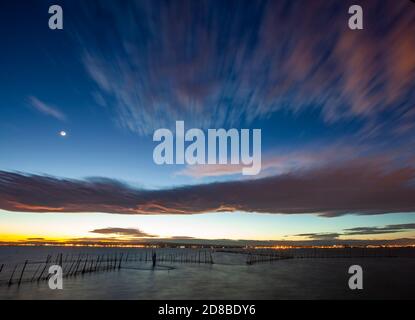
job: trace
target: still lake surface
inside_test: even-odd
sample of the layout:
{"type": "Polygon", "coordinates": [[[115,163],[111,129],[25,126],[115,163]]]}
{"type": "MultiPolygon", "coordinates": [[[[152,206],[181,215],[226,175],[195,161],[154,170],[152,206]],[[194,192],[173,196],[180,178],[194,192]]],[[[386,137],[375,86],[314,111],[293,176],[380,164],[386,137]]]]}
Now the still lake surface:
{"type": "MultiPolygon", "coordinates": [[[[48,247],[0,247],[0,265],[5,264],[0,274],[0,299],[192,299],[415,299],[415,256],[413,250],[383,253],[379,252],[353,255],[349,252],[331,251],[322,258],[321,254],[312,253],[305,259],[288,259],[269,262],[256,263],[251,265],[246,264],[247,255],[216,251],[212,253],[214,264],[172,262],[167,260],[158,262],[158,266],[153,271],[151,262],[139,261],[138,257],[152,254],[152,249],[98,248],[48,247]],[[20,264],[15,274],[18,278],[22,264],[25,260],[43,262],[49,254],[58,256],[60,253],[69,260],[80,255],[95,256],[117,254],[129,254],[130,260],[121,269],[83,274],[63,279],[64,290],[50,290],[47,281],[22,282],[19,287],[16,283],[8,287],[7,282],[15,265],[20,264]],[[348,286],[348,268],[354,264],[361,265],[364,273],[364,290],[350,290],[348,286]],[[321,258],[312,258],[313,254],[321,258]],[[335,254],[337,258],[328,258],[335,254]],[[395,257],[381,257],[389,255],[395,257]]],[[[158,256],[180,255],[198,257],[198,249],[155,249],[158,256]]],[[[25,274],[29,276],[35,265],[27,267],[25,274]]],[[[202,255],[210,254],[210,250],[202,250],[202,255]]]]}

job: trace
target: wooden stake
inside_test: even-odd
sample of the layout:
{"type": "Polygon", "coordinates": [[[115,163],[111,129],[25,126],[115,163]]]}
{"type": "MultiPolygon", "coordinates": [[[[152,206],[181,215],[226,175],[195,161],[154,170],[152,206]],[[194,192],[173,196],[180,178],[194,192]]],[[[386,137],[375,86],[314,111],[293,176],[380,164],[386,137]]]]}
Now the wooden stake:
{"type": "Polygon", "coordinates": [[[41,264],[39,263],[37,268],[34,273],[31,279],[31,282],[33,282],[37,273],[39,270],[41,266],[41,264]]]}
{"type": "Polygon", "coordinates": [[[15,265],[14,269],[9,280],[8,285],[10,286],[12,284],[12,280],[17,267],[17,265],[15,265]]]}
{"type": "Polygon", "coordinates": [[[87,254],[86,259],[82,270],[82,274],[84,274],[86,269],[85,270],[88,260],[88,256],[87,254]]]}
{"type": "Polygon", "coordinates": [[[119,261],[118,268],[119,270],[121,267],[122,260],[123,256],[123,253],[122,253],[119,261]]]}
{"type": "Polygon", "coordinates": [[[37,280],[38,281],[40,281],[44,272],[47,267],[47,266],[50,261],[50,259],[53,257],[50,255],[48,255],[46,260],[45,265],[37,280]]]}

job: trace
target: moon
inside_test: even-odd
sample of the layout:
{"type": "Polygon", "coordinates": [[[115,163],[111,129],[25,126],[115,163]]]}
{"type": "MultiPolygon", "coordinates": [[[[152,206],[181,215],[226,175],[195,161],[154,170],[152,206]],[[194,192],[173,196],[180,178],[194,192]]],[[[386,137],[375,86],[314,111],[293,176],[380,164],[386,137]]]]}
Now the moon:
{"type": "Polygon", "coordinates": [[[67,133],[64,131],[60,131],[59,134],[61,137],[66,137],[67,133]]]}

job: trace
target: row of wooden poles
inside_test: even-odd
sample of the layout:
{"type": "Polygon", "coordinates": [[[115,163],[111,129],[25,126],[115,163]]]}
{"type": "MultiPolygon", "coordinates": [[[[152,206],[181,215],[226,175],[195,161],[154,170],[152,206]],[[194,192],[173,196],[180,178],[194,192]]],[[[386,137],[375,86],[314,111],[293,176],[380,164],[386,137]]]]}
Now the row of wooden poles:
{"type": "Polygon", "coordinates": [[[195,253],[188,252],[184,253],[178,252],[180,253],[177,253],[161,254],[157,256],[157,261],[163,262],[176,263],[187,263],[210,264],[214,264],[214,259],[213,261],[212,253],[207,251],[199,251],[195,253]]]}
{"type": "MultiPolygon", "coordinates": [[[[50,275],[47,268],[52,265],[58,265],[62,267],[62,271],[63,277],[67,277],[94,272],[115,270],[121,268],[123,260],[123,254],[119,255],[101,255],[93,257],[79,255],[76,259],[71,260],[63,259],[63,254],[58,254],[54,260],[52,255],[47,256],[46,261],[42,262],[31,262],[27,259],[23,264],[22,268],[18,273],[18,268],[20,264],[15,264],[15,265],[7,282],[8,287],[14,284],[20,285],[23,282],[37,282],[49,279],[50,275]],[[32,265],[38,266],[34,269],[30,271],[28,267],[32,265]]],[[[3,271],[4,265],[0,266],[0,273],[3,271]]]]}
{"type": "MultiPolygon", "coordinates": [[[[157,263],[185,263],[214,264],[211,252],[203,251],[199,251],[195,253],[189,252],[185,253],[180,252],[174,253],[153,252],[146,251],[145,253],[135,254],[125,253],[117,254],[104,254],[96,256],[82,255],[72,256],[66,255],[65,259],[62,253],[58,254],[54,257],[53,255],[48,255],[45,261],[39,262],[26,260],[23,264],[21,263],[15,264],[10,276],[5,283],[9,286],[16,284],[20,285],[23,282],[36,282],[48,280],[50,276],[48,272],[49,266],[54,265],[58,265],[62,267],[62,271],[63,277],[71,277],[96,272],[119,270],[127,263],[141,262],[142,263],[152,262],[153,266],[157,263]],[[38,266],[30,271],[30,266],[38,266]],[[18,268],[22,265],[21,269],[18,268]]],[[[0,275],[4,272],[5,264],[0,265],[0,275]]]]}
{"type": "Polygon", "coordinates": [[[360,258],[383,257],[381,258],[398,257],[397,252],[393,250],[385,248],[340,248],[336,249],[330,248],[310,248],[308,249],[296,249],[282,250],[287,255],[297,259],[316,258],[321,258],[325,259],[332,258],[360,258]]]}
{"type": "Polygon", "coordinates": [[[293,258],[293,256],[280,254],[275,253],[271,254],[256,254],[248,253],[247,256],[246,262],[249,266],[250,265],[257,263],[271,262],[274,261],[293,258]]]}
{"type": "Polygon", "coordinates": [[[331,249],[311,249],[275,250],[274,252],[257,250],[250,251],[242,250],[218,250],[221,252],[247,255],[246,256],[246,263],[250,265],[256,263],[265,262],[269,262],[286,259],[293,259],[322,258],[326,259],[333,258],[364,258],[377,257],[390,258],[400,256],[392,250],[388,249],[379,250],[362,248],[353,248],[331,249]]]}

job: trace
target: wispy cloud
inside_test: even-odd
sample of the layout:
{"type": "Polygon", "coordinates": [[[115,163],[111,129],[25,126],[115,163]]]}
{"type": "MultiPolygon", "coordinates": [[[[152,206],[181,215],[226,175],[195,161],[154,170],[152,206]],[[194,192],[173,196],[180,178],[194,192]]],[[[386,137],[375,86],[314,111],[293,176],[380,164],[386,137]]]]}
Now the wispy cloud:
{"type": "Polygon", "coordinates": [[[157,237],[156,235],[152,235],[142,231],[138,229],[130,228],[120,228],[108,227],[110,228],[96,229],[88,232],[93,233],[106,235],[119,236],[123,236],[131,238],[144,238],[157,237]]]}
{"type": "Polygon", "coordinates": [[[104,179],[82,180],[69,180],[43,176],[0,171],[0,208],[9,211],[38,212],[96,212],[130,214],[187,214],[240,211],[250,212],[292,214],[311,213],[327,216],[336,216],[344,214],[375,214],[405,212],[415,212],[415,169],[411,167],[396,168],[387,166],[374,160],[357,160],[339,164],[252,180],[244,180],[193,185],[159,190],[134,189],[115,180],[104,179]]]}
{"type": "Polygon", "coordinates": [[[407,231],[415,230],[415,223],[408,223],[406,224],[397,224],[389,225],[381,227],[357,227],[353,228],[345,229],[340,233],[307,233],[297,234],[293,236],[306,237],[313,240],[333,240],[337,239],[341,236],[350,236],[375,235],[395,233],[407,231]]]}
{"type": "Polygon", "coordinates": [[[302,234],[297,234],[294,236],[306,237],[313,240],[333,240],[338,238],[341,234],[337,233],[304,233],[302,234]]]}
{"type": "Polygon", "coordinates": [[[345,229],[345,235],[363,235],[382,234],[395,233],[404,231],[415,230],[415,223],[410,223],[406,224],[399,224],[389,225],[382,227],[359,227],[347,229],[345,229]]]}
{"type": "Polygon", "coordinates": [[[35,97],[32,96],[28,98],[32,106],[38,111],[48,116],[54,117],[55,118],[61,121],[66,121],[67,118],[66,115],[57,108],[53,106],[49,105],[35,97]]]}
{"type": "MultiPolygon", "coordinates": [[[[288,150],[280,151],[276,150],[270,151],[264,156],[261,164],[262,172],[261,176],[269,176],[279,174],[287,173],[299,170],[310,169],[327,165],[331,163],[338,163],[347,161],[358,158],[364,153],[368,154],[371,151],[366,147],[354,145],[353,147],[339,144],[334,145],[320,146],[305,146],[301,150],[288,150]]],[[[244,164],[206,164],[204,165],[188,165],[182,170],[176,172],[176,175],[182,175],[197,178],[239,175],[244,167],[244,164]]],[[[375,156],[379,159],[379,154],[375,156]]]]}
{"type": "Polygon", "coordinates": [[[97,7],[94,2],[84,2],[80,15],[82,32],[74,31],[83,47],[82,61],[90,77],[96,84],[102,96],[113,106],[119,124],[140,134],[151,134],[153,129],[172,126],[172,119],[186,121],[189,125],[199,127],[218,127],[252,123],[255,119],[264,119],[280,109],[296,114],[311,109],[318,109],[326,122],[331,123],[343,120],[358,119],[364,122],[362,136],[370,136],[377,133],[398,132],[413,126],[405,114],[413,108],[414,94],[412,86],[415,80],[415,38],[415,13],[409,0],[398,2],[391,0],[365,2],[365,24],[371,26],[360,33],[347,29],[348,1],[341,2],[318,0],[310,2],[276,1],[232,1],[223,2],[199,1],[180,1],[171,6],[160,0],[130,2],[122,5],[108,2],[97,7]],[[97,19],[98,15],[107,17],[103,24],[97,19]],[[106,33],[106,37],[96,38],[96,32],[106,33]]]}

